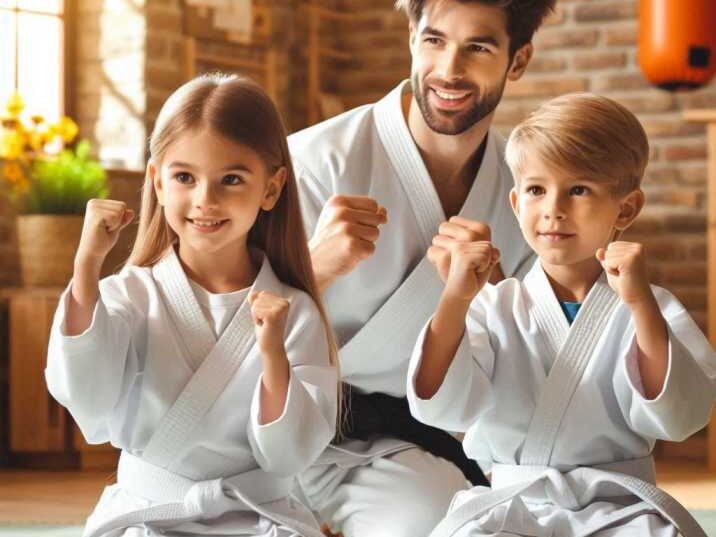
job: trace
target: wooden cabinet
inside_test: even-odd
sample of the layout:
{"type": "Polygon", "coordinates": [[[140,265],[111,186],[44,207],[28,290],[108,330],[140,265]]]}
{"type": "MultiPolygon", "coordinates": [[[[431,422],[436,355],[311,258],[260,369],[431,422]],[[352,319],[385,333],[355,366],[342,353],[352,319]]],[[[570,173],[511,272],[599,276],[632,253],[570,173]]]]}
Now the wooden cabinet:
{"type": "Polygon", "coordinates": [[[52,320],[62,288],[17,288],[0,290],[0,299],[8,301],[9,321],[9,438],[11,462],[18,466],[43,467],[76,467],[91,469],[112,469],[116,467],[118,452],[109,445],[91,446],[85,442],[68,412],[52,398],[47,391],[44,374],[47,356],[47,347],[52,320]]]}

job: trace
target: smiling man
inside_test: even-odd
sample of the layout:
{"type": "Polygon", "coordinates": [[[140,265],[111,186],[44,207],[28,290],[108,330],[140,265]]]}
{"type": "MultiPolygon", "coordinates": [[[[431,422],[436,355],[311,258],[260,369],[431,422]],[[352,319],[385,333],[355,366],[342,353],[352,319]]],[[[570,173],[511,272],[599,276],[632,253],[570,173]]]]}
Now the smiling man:
{"type": "Polygon", "coordinates": [[[346,437],[326,451],[319,462],[300,477],[302,492],[332,532],[342,531],[345,537],[425,537],[445,513],[454,492],[485,481],[478,467],[464,455],[458,441],[447,433],[422,425],[411,417],[405,399],[408,361],[418,334],[436,306],[442,287],[433,265],[442,273],[449,271],[451,250],[486,234],[486,223],[493,231],[492,241],[502,252],[495,276],[522,276],[531,264],[531,253],[523,239],[509,205],[508,193],[514,183],[503,158],[504,142],[490,127],[506,83],[521,78],[532,56],[531,38],[556,0],[399,0],[396,6],[408,15],[412,61],[411,76],[377,103],[360,107],[288,137],[303,201],[304,218],[311,233],[312,263],[341,347],[340,363],[347,396],[346,437]]]}

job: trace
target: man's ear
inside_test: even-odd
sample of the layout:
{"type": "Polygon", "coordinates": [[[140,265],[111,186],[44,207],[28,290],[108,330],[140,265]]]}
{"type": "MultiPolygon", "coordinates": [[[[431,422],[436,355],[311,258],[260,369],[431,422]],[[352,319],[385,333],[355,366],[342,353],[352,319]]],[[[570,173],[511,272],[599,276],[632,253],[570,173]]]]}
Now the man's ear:
{"type": "Polygon", "coordinates": [[[625,230],[631,225],[643,208],[645,203],[645,195],[641,189],[636,189],[625,196],[620,202],[620,211],[614,227],[621,231],[625,230]]]}
{"type": "Polygon", "coordinates": [[[411,20],[409,23],[409,49],[412,57],[414,53],[414,49],[416,41],[417,36],[415,23],[411,20]]]}
{"type": "Polygon", "coordinates": [[[164,195],[163,186],[161,180],[161,175],[158,169],[152,161],[150,160],[147,165],[146,172],[146,178],[152,181],[154,188],[155,194],[157,198],[159,205],[164,206],[164,195]]]}
{"type": "Polygon", "coordinates": [[[282,191],[287,179],[287,171],[286,167],[282,166],[268,179],[261,205],[261,208],[266,211],[270,211],[275,205],[280,197],[282,191]]]}
{"type": "Polygon", "coordinates": [[[520,79],[524,73],[532,57],[534,49],[532,43],[527,43],[515,52],[509,69],[507,73],[507,79],[511,81],[515,81],[520,79]]]}

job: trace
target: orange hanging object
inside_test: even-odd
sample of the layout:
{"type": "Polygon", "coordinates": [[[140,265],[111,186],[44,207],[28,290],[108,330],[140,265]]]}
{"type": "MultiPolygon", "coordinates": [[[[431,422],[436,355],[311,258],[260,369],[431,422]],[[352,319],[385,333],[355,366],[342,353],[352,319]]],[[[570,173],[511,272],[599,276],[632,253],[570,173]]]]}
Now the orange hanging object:
{"type": "Polygon", "coordinates": [[[642,71],[649,82],[663,89],[674,91],[684,89],[694,89],[707,84],[716,73],[716,0],[639,0],[639,61],[642,71]]]}

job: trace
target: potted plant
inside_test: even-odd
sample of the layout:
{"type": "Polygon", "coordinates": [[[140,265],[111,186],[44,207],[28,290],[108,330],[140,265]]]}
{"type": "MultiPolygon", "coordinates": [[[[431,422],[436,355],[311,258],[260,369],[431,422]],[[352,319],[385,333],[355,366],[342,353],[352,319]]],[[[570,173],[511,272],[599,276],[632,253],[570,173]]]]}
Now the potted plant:
{"type": "Polygon", "coordinates": [[[40,116],[31,116],[28,122],[22,115],[24,104],[19,94],[15,93],[9,100],[1,119],[0,140],[0,188],[17,212],[17,231],[21,276],[24,286],[64,286],[72,275],[74,255],[79,242],[86,203],[89,199],[106,197],[108,192],[106,174],[97,161],[91,158],[89,141],[81,141],[73,147],[69,146],[75,139],[79,130],[76,123],[66,116],[56,123],[49,123],[40,116]]]}

